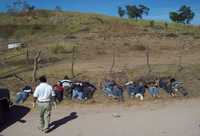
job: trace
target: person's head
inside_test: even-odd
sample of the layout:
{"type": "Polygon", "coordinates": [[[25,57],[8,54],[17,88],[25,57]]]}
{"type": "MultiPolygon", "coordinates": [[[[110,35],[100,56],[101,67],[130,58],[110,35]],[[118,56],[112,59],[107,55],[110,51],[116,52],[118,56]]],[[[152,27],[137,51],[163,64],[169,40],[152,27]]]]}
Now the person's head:
{"type": "Polygon", "coordinates": [[[172,83],[176,81],[173,77],[170,81],[172,83]]]}
{"type": "Polygon", "coordinates": [[[47,79],[45,75],[44,75],[40,77],[39,80],[42,84],[43,83],[47,82],[47,79]]]}
{"type": "Polygon", "coordinates": [[[65,74],[64,79],[67,79],[65,80],[69,79],[68,75],[66,75],[65,74]]]}
{"type": "Polygon", "coordinates": [[[143,86],[145,84],[141,81],[140,81],[137,83],[141,86],[143,86]]]}
{"type": "Polygon", "coordinates": [[[56,85],[61,86],[62,86],[62,84],[59,80],[56,84],[56,85]]]}

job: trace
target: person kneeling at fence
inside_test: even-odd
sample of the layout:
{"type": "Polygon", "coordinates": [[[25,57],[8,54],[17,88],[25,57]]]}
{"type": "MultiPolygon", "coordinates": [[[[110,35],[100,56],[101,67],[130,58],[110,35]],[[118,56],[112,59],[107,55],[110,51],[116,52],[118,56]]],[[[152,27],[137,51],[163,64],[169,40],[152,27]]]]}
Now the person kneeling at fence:
{"type": "Polygon", "coordinates": [[[83,100],[83,86],[81,82],[75,82],[74,84],[73,82],[72,89],[72,100],[76,100],[75,99],[79,100],[83,100]]]}
{"type": "Polygon", "coordinates": [[[53,89],[56,95],[55,97],[57,102],[61,102],[63,100],[63,96],[64,88],[62,85],[62,83],[58,81],[56,85],[53,86],[53,89]]]}
{"type": "Polygon", "coordinates": [[[83,95],[83,99],[85,100],[90,99],[92,98],[94,93],[96,89],[96,87],[92,84],[88,82],[82,82],[83,95]]]}
{"type": "Polygon", "coordinates": [[[80,81],[73,83],[72,90],[72,99],[84,100],[88,100],[88,99],[92,98],[93,95],[96,89],[96,87],[90,83],[88,82],[83,81],[80,81]]]}
{"type": "Polygon", "coordinates": [[[153,97],[159,97],[159,89],[157,83],[154,81],[150,81],[148,84],[148,93],[153,97]]]}
{"type": "Polygon", "coordinates": [[[134,98],[132,97],[140,98],[140,100],[143,100],[144,98],[145,88],[142,82],[138,82],[140,83],[138,84],[132,81],[128,82],[124,85],[127,87],[129,97],[134,98]]]}
{"type": "Polygon", "coordinates": [[[115,82],[116,81],[110,80],[106,80],[103,86],[103,91],[106,95],[114,98],[120,100],[118,101],[123,101],[123,91],[122,87],[115,82]]]}
{"type": "Polygon", "coordinates": [[[26,100],[32,92],[32,90],[31,86],[28,86],[28,85],[24,87],[17,93],[15,103],[17,104],[25,102],[26,100]]]}
{"type": "Polygon", "coordinates": [[[187,96],[188,94],[188,93],[183,86],[183,82],[175,80],[173,77],[170,81],[170,85],[171,89],[170,87],[171,91],[171,96],[176,96],[176,92],[180,92],[183,96],[187,96]]]}
{"type": "Polygon", "coordinates": [[[64,97],[68,98],[69,99],[73,98],[72,97],[72,83],[73,85],[72,79],[71,81],[67,75],[65,75],[64,79],[59,81],[59,83],[60,81],[64,89],[64,97]]]}

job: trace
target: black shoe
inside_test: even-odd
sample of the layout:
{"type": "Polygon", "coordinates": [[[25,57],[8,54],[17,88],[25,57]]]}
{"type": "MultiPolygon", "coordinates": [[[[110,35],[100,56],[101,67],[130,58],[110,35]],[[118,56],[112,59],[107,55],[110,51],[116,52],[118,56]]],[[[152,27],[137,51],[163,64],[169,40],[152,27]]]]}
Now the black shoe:
{"type": "Polygon", "coordinates": [[[49,132],[49,128],[42,130],[45,132],[43,133],[48,133],[49,132]]]}

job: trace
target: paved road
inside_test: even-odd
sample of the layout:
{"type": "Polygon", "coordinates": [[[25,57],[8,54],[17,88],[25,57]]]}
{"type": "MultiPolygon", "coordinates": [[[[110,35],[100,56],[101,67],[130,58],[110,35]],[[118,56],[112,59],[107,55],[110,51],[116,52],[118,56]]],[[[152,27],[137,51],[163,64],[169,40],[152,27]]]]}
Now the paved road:
{"type": "Polygon", "coordinates": [[[55,110],[52,111],[52,119],[54,126],[49,134],[45,134],[37,130],[38,122],[38,114],[35,110],[29,113],[22,119],[25,121],[17,122],[2,131],[0,135],[7,136],[46,136],[44,135],[53,136],[200,136],[200,98],[194,98],[196,99],[179,100],[171,102],[164,102],[157,104],[153,103],[149,104],[144,104],[140,106],[125,107],[124,105],[112,106],[107,107],[98,105],[97,107],[93,106],[79,108],[77,107],[69,108],[71,107],[59,107],[55,110]]]}

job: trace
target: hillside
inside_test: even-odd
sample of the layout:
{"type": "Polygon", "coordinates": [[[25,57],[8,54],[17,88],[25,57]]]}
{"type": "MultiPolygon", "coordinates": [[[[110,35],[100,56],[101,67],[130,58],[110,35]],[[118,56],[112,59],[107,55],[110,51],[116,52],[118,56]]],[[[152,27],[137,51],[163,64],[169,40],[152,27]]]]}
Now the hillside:
{"type": "MultiPolygon", "coordinates": [[[[146,57],[146,51],[149,46],[150,52],[150,63],[153,74],[159,76],[175,76],[179,79],[185,82],[186,88],[191,91],[191,96],[200,95],[199,88],[200,70],[200,66],[199,62],[200,58],[200,27],[196,26],[187,26],[170,23],[166,24],[162,22],[153,22],[145,20],[138,21],[94,14],[86,14],[67,12],[56,12],[40,10],[29,14],[20,14],[15,16],[11,16],[6,14],[0,14],[0,37],[1,55],[0,84],[6,86],[12,90],[13,94],[22,86],[25,84],[22,80],[31,83],[32,77],[33,59],[39,50],[41,50],[40,65],[38,75],[47,74],[51,83],[55,83],[55,81],[63,78],[65,74],[71,75],[71,59],[73,46],[77,48],[75,64],[75,74],[78,74],[77,78],[91,81],[98,86],[102,80],[107,74],[111,68],[113,57],[113,51],[115,51],[116,57],[116,61],[113,70],[120,80],[125,79],[122,81],[134,79],[139,76],[145,76],[147,72],[146,57]],[[27,48],[13,50],[6,50],[7,42],[14,40],[24,42],[27,48]],[[177,72],[177,66],[180,62],[183,67],[182,71],[177,72]],[[27,60],[27,49],[29,52],[27,60]]],[[[95,97],[99,99],[103,97],[102,93],[97,93],[95,97]]]]}

